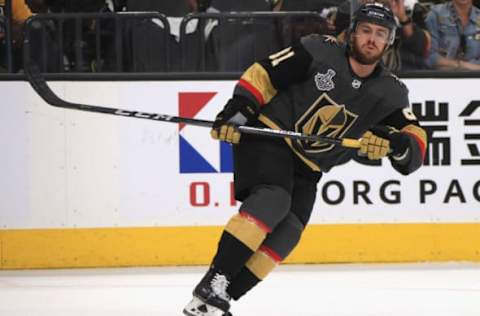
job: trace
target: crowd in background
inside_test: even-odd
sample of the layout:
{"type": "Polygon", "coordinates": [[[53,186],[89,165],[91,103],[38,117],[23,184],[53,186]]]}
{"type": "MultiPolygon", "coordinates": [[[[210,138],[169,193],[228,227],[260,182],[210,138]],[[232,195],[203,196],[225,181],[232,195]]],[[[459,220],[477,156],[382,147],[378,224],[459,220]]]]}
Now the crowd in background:
{"type": "MultiPolygon", "coordinates": [[[[205,71],[241,71],[252,62],[250,57],[243,58],[238,56],[254,47],[253,57],[259,58],[291,44],[300,37],[312,33],[320,33],[337,37],[340,42],[344,39],[350,23],[350,13],[366,0],[172,0],[165,1],[148,0],[12,0],[11,17],[11,36],[13,55],[13,72],[22,71],[22,45],[25,21],[35,13],[124,12],[159,12],[168,17],[168,22],[150,20],[129,27],[127,44],[121,44],[128,49],[122,58],[122,71],[176,71],[180,70],[205,71]],[[233,12],[297,12],[309,11],[318,13],[319,18],[310,16],[292,16],[285,25],[261,24],[255,28],[247,28],[244,19],[242,32],[230,33],[216,31],[220,22],[212,19],[200,25],[195,25],[197,35],[206,38],[202,43],[202,60],[197,60],[193,54],[198,54],[198,45],[190,49],[181,48],[179,42],[181,21],[189,14],[196,13],[233,12]],[[169,44],[157,40],[159,31],[165,28],[164,23],[169,23],[169,44]],[[170,51],[165,57],[166,44],[170,51]]],[[[398,26],[395,41],[385,54],[383,62],[393,71],[440,69],[444,70],[480,70],[480,0],[453,0],[430,2],[419,2],[415,0],[376,0],[389,5],[396,17],[398,26]]],[[[94,31],[99,25],[93,19],[82,24],[81,37],[77,36],[74,22],[62,26],[63,42],[60,50],[54,30],[47,36],[32,34],[32,45],[47,47],[49,58],[45,67],[47,71],[79,71],[84,72],[111,71],[115,68],[116,48],[112,39],[115,31],[112,24],[103,27],[101,35],[103,39],[101,57],[95,47],[98,36],[94,31]],[[82,56],[78,59],[78,50],[82,56]]],[[[2,18],[0,26],[0,39],[2,43],[0,48],[1,68],[5,71],[6,20],[2,18]]],[[[0,0],[0,16],[5,16],[7,11],[4,0],[0,0]]],[[[55,23],[51,23],[50,28],[55,30],[55,23]]],[[[39,31],[46,32],[44,27],[39,31]]]]}

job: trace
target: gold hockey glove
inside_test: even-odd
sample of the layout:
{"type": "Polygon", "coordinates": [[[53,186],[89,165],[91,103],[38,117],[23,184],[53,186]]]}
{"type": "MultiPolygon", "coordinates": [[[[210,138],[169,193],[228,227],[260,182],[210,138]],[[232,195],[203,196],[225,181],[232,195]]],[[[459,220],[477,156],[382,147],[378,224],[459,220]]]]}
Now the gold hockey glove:
{"type": "Polygon", "coordinates": [[[370,131],[366,131],[362,136],[361,141],[360,153],[365,156],[367,156],[369,160],[377,160],[387,156],[390,150],[390,140],[380,137],[376,135],[370,131]]]}
{"type": "Polygon", "coordinates": [[[211,134],[212,138],[236,144],[240,141],[240,132],[236,126],[244,125],[255,120],[258,116],[258,112],[256,109],[255,104],[247,98],[238,96],[235,96],[229,100],[222,111],[217,116],[212,127],[211,134]]]}
{"type": "Polygon", "coordinates": [[[224,124],[217,128],[212,128],[210,133],[211,133],[212,138],[219,140],[225,141],[231,143],[236,144],[239,142],[241,134],[240,132],[235,125],[224,124]]]}
{"type": "Polygon", "coordinates": [[[364,133],[362,137],[361,144],[360,153],[367,156],[369,160],[380,159],[386,156],[392,156],[395,158],[405,156],[409,147],[410,141],[408,136],[395,128],[387,126],[377,126],[364,133]]]}

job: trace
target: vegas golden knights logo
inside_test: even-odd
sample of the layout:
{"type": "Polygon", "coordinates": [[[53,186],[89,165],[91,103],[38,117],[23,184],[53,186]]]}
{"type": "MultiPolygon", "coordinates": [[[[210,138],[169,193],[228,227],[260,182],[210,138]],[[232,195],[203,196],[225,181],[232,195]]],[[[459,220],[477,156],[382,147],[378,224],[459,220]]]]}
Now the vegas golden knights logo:
{"type": "MultiPolygon", "coordinates": [[[[296,122],[295,127],[296,132],[300,132],[305,134],[327,136],[329,137],[340,138],[349,130],[357,118],[359,116],[347,110],[344,105],[337,104],[324,92],[310,107],[298,121],[296,122]]],[[[316,153],[325,152],[331,150],[334,146],[333,144],[329,144],[319,141],[314,142],[310,141],[298,140],[299,143],[307,153],[316,153]]]]}

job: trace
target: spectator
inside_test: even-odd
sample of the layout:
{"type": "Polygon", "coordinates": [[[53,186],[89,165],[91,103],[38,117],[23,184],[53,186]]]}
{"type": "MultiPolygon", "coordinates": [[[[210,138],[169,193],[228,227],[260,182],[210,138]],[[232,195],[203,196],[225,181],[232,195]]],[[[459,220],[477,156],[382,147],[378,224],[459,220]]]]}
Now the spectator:
{"type": "MultiPolygon", "coordinates": [[[[27,18],[31,16],[32,12],[24,0],[12,0],[12,19],[13,23],[18,24],[23,24],[27,18]]],[[[5,6],[5,0],[0,0],[0,6],[3,7],[5,6]]]]}
{"type": "Polygon", "coordinates": [[[478,24],[480,20],[480,9],[473,6],[472,0],[454,0],[441,4],[433,5],[425,21],[432,38],[432,46],[427,61],[428,66],[436,69],[449,70],[480,70],[480,25],[478,24]]]}
{"type": "MultiPolygon", "coordinates": [[[[13,67],[14,71],[17,71],[22,60],[21,58],[21,54],[23,39],[23,27],[24,23],[32,14],[30,9],[24,0],[12,0],[11,5],[12,6],[11,10],[12,18],[11,16],[12,25],[11,30],[12,40],[13,56],[16,57],[13,61],[13,67]]],[[[0,36],[1,46],[0,50],[1,58],[1,68],[7,68],[6,62],[5,45],[6,47],[5,39],[6,41],[5,27],[3,24],[0,30],[0,36]]],[[[4,15],[6,11],[5,8],[5,0],[0,0],[1,14],[4,15]]]]}
{"type": "MultiPolygon", "coordinates": [[[[12,0],[11,5],[11,17],[12,25],[11,30],[12,52],[7,52],[5,48],[6,44],[5,42],[6,38],[5,34],[3,30],[0,33],[0,55],[1,68],[7,68],[8,66],[6,61],[8,53],[12,53],[12,72],[19,72],[23,67],[23,46],[24,26],[27,19],[33,15],[32,11],[25,0],[12,0]]],[[[32,29],[30,45],[32,51],[41,51],[42,46],[42,38],[38,32],[42,30],[32,29]]],[[[47,45],[49,52],[53,54],[55,49],[50,37],[47,34],[46,39],[48,41],[47,45]]],[[[2,13],[6,12],[5,7],[5,0],[0,0],[0,6],[2,9],[2,13]]],[[[56,65],[48,64],[43,67],[54,70],[56,65]]],[[[39,63],[41,58],[39,53],[31,58],[36,58],[39,63]]]]}
{"type": "MultiPolygon", "coordinates": [[[[431,44],[431,38],[428,32],[416,24],[412,19],[411,15],[407,14],[407,10],[405,4],[405,0],[389,0],[389,5],[397,20],[397,24],[399,25],[395,42],[386,52],[383,58],[386,67],[392,71],[426,69],[425,59],[428,55],[431,44]]],[[[413,8],[408,11],[412,12],[413,8]]]]}

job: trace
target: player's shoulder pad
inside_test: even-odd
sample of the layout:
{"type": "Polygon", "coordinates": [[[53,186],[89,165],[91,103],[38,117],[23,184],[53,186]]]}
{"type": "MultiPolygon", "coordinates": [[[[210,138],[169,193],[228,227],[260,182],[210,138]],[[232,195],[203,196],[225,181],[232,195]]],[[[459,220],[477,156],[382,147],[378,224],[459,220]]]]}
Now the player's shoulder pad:
{"type": "Polygon", "coordinates": [[[340,45],[339,41],[338,41],[337,37],[330,35],[322,35],[323,42],[329,44],[333,46],[335,46],[339,47],[340,45]]]}
{"type": "Polygon", "coordinates": [[[390,82],[393,87],[399,89],[399,90],[403,90],[408,93],[408,89],[406,85],[404,83],[398,76],[394,74],[390,71],[386,69],[384,69],[383,76],[385,80],[383,81],[386,82],[390,82]]]}
{"type": "Polygon", "coordinates": [[[392,73],[390,73],[390,77],[393,78],[394,84],[399,85],[400,87],[408,92],[408,88],[407,87],[404,83],[399,77],[392,73]]]}
{"type": "Polygon", "coordinates": [[[338,41],[336,37],[327,35],[314,34],[310,34],[301,38],[301,43],[304,48],[309,51],[312,56],[316,56],[321,53],[326,51],[335,50],[341,50],[342,45],[338,41]]]}
{"type": "Polygon", "coordinates": [[[341,46],[338,40],[335,36],[318,34],[311,34],[301,38],[301,40],[302,44],[307,43],[311,43],[324,44],[328,44],[334,46],[341,46]]]}

